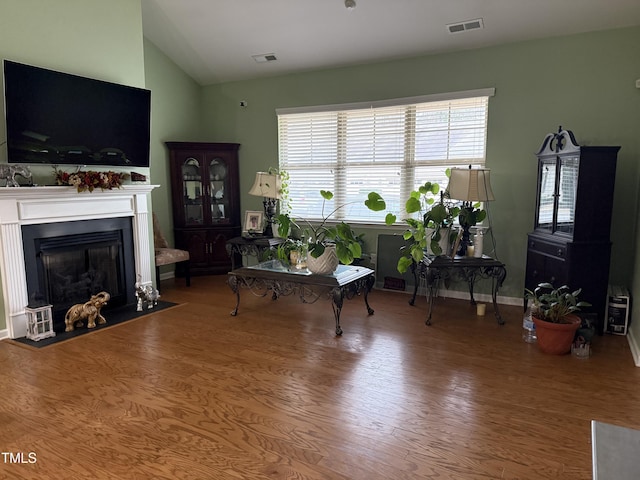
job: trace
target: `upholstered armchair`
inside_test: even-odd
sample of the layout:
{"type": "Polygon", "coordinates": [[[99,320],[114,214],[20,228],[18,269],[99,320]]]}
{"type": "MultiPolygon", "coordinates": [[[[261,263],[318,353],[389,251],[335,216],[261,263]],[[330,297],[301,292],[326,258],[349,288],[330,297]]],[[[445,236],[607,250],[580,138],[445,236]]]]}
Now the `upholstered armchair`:
{"type": "Polygon", "coordinates": [[[155,251],[155,259],[156,285],[159,291],[160,279],[159,267],[164,265],[179,264],[184,270],[186,285],[190,287],[190,256],[188,251],[169,247],[168,243],[161,230],[159,224],[156,214],[153,212],[153,224],[155,251]]]}

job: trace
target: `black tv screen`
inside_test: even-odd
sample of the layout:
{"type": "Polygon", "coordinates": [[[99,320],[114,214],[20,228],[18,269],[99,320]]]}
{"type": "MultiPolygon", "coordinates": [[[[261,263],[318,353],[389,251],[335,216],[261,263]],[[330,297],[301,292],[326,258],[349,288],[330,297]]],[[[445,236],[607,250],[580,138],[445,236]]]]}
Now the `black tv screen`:
{"type": "Polygon", "coordinates": [[[47,164],[62,164],[149,167],[150,117],[150,90],[102,81],[4,60],[5,107],[8,155],[8,163],[47,164]]]}

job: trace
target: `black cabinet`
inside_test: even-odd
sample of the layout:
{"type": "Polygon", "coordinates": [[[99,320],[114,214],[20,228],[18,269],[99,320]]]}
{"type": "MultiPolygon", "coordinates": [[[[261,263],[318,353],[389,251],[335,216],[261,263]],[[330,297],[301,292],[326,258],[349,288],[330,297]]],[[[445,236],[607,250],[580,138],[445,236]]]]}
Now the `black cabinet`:
{"type": "Polygon", "coordinates": [[[226,249],[226,241],[239,235],[241,231],[239,189],[238,144],[227,143],[179,142],[166,142],[170,152],[170,164],[175,243],[177,248],[190,251],[191,269],[192,274],[210,274],[227,273],[231,268],[231,261],[226,249]]]}
{"type": "Polygon", "coordinates": [[[549,282],[556,286],[567,284],[572,289],[582,288],[581,299],[590,302],[593,306],[589,309],[597,315],[597,330],[602,333],[606,306],[611,248],[610,233],[617,156],[620,146],[578,146],[572,131],[559,129],[558,133],[553,133],[546,136],[538,153],[537,198],[533,232],[528,235],[527,259],[525,288],[533,290],[540,282],[549,282]]]}

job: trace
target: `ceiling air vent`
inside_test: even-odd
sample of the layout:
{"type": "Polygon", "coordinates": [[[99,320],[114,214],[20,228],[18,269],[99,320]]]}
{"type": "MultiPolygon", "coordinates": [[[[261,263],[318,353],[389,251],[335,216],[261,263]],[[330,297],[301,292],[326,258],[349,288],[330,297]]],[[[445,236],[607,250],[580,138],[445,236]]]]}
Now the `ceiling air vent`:
{"type": "Polygon", "coordinates": [[[257,63],[261,63],[274,61],[278,60],[277,59],[274,53],[270,53],[266,54],[252,55],[252,57],[257,63]]]}
{"type": "Polygon", "coordinates": [[[447,27],[448,32],[452,34],[459,33],[471,30],[480,29],[484,28],[482,17],[478,19],[470,20],[458,23],[452,24],[448,24],[447,27]]]}

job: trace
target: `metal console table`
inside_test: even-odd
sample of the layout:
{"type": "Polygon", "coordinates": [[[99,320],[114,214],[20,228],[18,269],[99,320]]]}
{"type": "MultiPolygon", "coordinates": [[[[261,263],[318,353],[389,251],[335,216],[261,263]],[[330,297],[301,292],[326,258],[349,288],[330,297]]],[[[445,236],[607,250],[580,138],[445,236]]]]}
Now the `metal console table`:
{"type": "Polygon", "coordinates": [[[306,269],[299,270],[285,266],[277,260],[270,260],[253,266],[240,268],[229,272],[228,284],[237,297],[236,306],[231,315],[237,315],[240,302],[240,288],[247,288],[261,296],[266,296],[270,291],[274,300],[281,296],[297,294],[303,303],[313,303],[324,296],[332,301],[335,323],[335,335],[342,335],[343,331],[340,325],[340,315],[344,299],[350,299],[357,295],[364,294],[364,300],[369,316],[375,312],[368,304],[368,294],[371,290],[375,282],[374,271],[364,267],[349,265],[339,265],[337,270],[331,275],[324,275],[312,274],[306,269]]]}
{"type": "Polygon", "coordinates": [[[418,278],[426,279],[429,307],[426,324],[431,325],[432,311],[438,284],[441,279],[449,279],[456,278],[468,282],[471,304],[476,305],[473,292],[475,281],[480,278],[492,278],[492,297],[494,313],[499,324],[504,324],[497,305],[497,294],[506,277],[506,269],[504,264],[499,261],[483,254],[482,258],[457,256],[453,258],[445,256],[427,256],[419,263],[413,263],[412,270],[415,281],[414,293],[409,303],[414,305],[418,287],[418,278]]]}
{"type": "Polygon", "coordinates": [[[236,258],[238,255],[243,256],[253,256],[257,258],[258,262],[265,259],[266,254],[277,248],[277,246],[285,242],[285,239],[273,237],[234,237],[236,238],[229,239],[226,244],[227,252],[231,259],[232,265],[232,270],[236,270],[236,258]]]}

